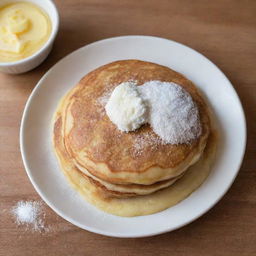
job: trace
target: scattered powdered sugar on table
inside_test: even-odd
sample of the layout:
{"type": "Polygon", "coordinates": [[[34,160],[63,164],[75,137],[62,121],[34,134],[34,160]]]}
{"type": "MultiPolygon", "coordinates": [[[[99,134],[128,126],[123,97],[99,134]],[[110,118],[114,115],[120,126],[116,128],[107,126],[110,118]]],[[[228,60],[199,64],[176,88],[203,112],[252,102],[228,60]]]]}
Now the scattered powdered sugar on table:
{"type": "Polygon", "coordinates": [[[49,229],[45,228],[45,224],[44,221],[45,215],[42,210],[42,202],[38,201],[19,201],[12,209],[12,213],[16,219],[16,223],[19,225],[24,225],[28,228],[32,229],[32,231],[40,231],[38,232],[45,231],[49,231],[47,230],[49,229]]]}
{"type": "Polygon", "coordinates": [[[180,86],[172,82],[150,81],[138,87],[140,94],[144,101],[148,104],[149,110],[148,122],[151,126],[154,132],[159,135],[164,142],[171,144],[175,144],[188,143],[192,140],[200,136],[201,132],[201,127],[198,110],[197,106],[188,92],[180,86]]]}

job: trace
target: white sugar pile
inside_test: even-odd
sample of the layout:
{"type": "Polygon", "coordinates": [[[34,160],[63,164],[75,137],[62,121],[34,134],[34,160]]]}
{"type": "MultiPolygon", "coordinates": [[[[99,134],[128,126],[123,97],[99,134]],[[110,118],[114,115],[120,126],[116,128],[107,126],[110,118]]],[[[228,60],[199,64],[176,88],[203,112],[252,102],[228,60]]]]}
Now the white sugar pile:
{"type": "Polygon", "coordinates": [[[44,217],[45,217],[42,211],[42,202],[32,201],[20,201],[13,207],[12,212],[13,214],[16,219],[16,223],[19,225],[25,225],[29,228],[30,228],[34,231],[46,231],[45,225],[44,222],[44,217]]]}
{"type": "Polygon", "coordinates": [[[200,136],[201,132],[201,126],[197,107],[192,98],[182,87],[172,82],[150,81],[137,88],[143,100],[148,104],[149,112],[148,122],[151,126],[154,132],[161,137],[164,142],[171,144],[189,143],[192,140],[200,136]]]}

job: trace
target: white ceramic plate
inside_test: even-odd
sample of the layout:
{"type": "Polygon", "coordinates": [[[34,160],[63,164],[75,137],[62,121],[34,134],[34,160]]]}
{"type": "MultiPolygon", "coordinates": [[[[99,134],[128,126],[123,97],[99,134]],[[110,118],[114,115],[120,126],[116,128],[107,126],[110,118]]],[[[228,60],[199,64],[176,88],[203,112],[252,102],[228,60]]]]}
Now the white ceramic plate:
{"type": "Polygon", "coordinates": [[[238,172],[244,155],[246,140],[246,129],[244,113],[238,97],[230,82],[220,70],[209,60],[194,50],[176,42],[160,38],[144,36],[125,36],[98,41],[77,50],[60,61],[44,75],[33,91],[26,105],[21,125],[20,138],[21,151],[24,164],[28,175],[36,190],[45,202],[58,214],[68,221],[81,228],[97,233],[109,236],[122,237],[140,237],[154,235],[177,229],[195,220],[215,205],[226,192],[233,182],[238,172]],[[183,74],[197,85],[205,95],[217,117],[221,134],[221,144],[218,151],[217,158],[211,173],[203,185],[185,200],[173,207],[161,212],[146,216],[127,218],[114,216],[103,212],[88,203],[70,187],[60,169],[52,149],[50,123],[54,112],[61,97],[81,79],[88,72],[104,64],[123,59],[138,59],[153,62],[167,66],[183,74]]]}

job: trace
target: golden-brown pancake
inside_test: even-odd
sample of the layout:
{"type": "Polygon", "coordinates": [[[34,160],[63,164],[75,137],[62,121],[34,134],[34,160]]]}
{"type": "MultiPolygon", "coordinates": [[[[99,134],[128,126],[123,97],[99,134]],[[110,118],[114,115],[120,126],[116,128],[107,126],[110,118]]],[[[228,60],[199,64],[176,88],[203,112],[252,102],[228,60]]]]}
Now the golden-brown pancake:
{"type": "MultiPolygon", "coordinates": [[[[150,185],[130,184],[115,184],[107,182],[96,177],[92,175],[89,171],[85,170],[82,172],[74,166],[77,171],[82,173],[83,176],[88,179],[100,190],[104,193],[105,197],[109,196],[116,197],[130,197],[140,195],[144,195],[152,193],[158,190],[169,186],[182,176],[183,174],[173,178],[155,183],[150,185]]],[[[61,151],[60,147],[67,152],[64,139],[63,123],[65,115],[60,109],[65,109],[65,101],[62,101],[59,107],[59,110],[56,115],[55,120],[56,118],[55,126],[57,126],[54,131],[54,135],[55,141],[58,137],[58,143],[54,143],[56,151],[61,151]]]]}
{"type": "Polygon", "coordinates": [[[57,155],[63,171],[70,183],[85,199],[98,208],[104,211],[115,215],[128,217],[144,215],[156,213],[176,204],[187,197],[196,189],[200,186],[207,177],[210,171],[210,167],[214,158],[216,146],[216,133],[212,131],[203,154],[199,161],[188,169],[182,178],[181,178],[171,186],[149,195],[139,196],[128,198],[118,198],[118,192],[116,192],[114,197],[110,197],[106,196],[106,191],[93,181],[94,180],[87,176],[82,174],[75,166],[72,160],[66,150],[63,141],[62,130],[62,118],[60,114],[57,114],[54,126],[54,144],[57,155]]]}
{"type": "Polygon", "coordinates": [[[86,175],[88,172],[93,176],[103,181],[114,184],[136,184],[147,185],[177,177],[198,160],[202,154],[206,144],[210,128],[210,123],[206,106],[196,87],[187,79],[182,75],[166,67],[152,63],[135,60],[125,60],[111,63],[101,67],[87,74],[68,94],[63,100],[65,107],[60,111],[64,113],[64,124],[63,134],[65,147],[75,166],[86,175]],[[191,95],[199,110],[200,119],[202,127],[202,132],[199,138],[192,141],[188,144],[182,144],[174,145],[162,143],[161,139],[154,133],[149,125],[145,125],[134,132],[124,133],[119,131],[115,125],[111,122],[105,112],[103,100],[112,92],[115,87],[121,83],[130,80],[135,80],[140,85],[151,80],[157,80],[165,82],[173,82],[183,87],[191,95]]]}

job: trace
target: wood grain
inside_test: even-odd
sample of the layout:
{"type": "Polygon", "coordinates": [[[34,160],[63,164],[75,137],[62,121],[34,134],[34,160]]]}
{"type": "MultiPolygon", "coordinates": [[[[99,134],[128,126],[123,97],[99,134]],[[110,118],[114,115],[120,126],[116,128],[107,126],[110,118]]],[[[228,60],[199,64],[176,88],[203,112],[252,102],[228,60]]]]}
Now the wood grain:
{"type": "Polygon", "coordinates": [[[243,256],[256,255],[256,173],[255,166],[256,146],[256,85],[256,0],[220,0],[214,1],[194,0],[157,0],[58,0],[56,2],[60,12],[61,20],[61,27],[53,51],[47,60],[39,67],[32,71],[22,75],[10,75],[0,74],[0,252],[0,256],[33,255],[95,255],[99,256],[108,255],[128,256],[133,255],[171,255],[176,256],[191,255],[215,255],[220,256],[232,255],[243,256]],[[109,238],[84,231],[70,224],[56,215],[52,210],[45,205],[46,219],[47,225],[53,228],[51,232],[41,234],[25,231],[24,227],[17,227],[9,211],[18,200],[40,199],[30,183],[23,167],[19,149],[19,129],[22,112],[26,101],[33,88],[42,75],[54,64],[60,59],[77,48],[97,40],[110,37],[130,34],[153,35],[168,38],[185,44],[204,54],[220,67],[230,79],[239,94],[246,113],[248,129],[248,141],[246,155],[240,172],[233,186],[221,201],[205,215],[191,224],[176,231],[155,237],[136,239],[125,239],[109,238]]]}

